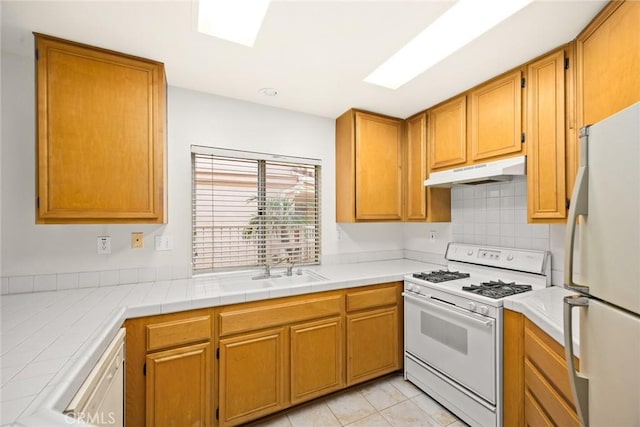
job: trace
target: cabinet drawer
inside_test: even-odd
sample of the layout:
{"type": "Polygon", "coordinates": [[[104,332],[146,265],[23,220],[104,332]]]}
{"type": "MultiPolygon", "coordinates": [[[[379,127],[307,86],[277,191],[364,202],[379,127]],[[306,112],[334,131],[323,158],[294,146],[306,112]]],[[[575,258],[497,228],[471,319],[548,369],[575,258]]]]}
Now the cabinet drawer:
{"type": "Polygon", "coordinates": [[[569,427],[572,426],[578,427],[580,424],[575,411],[565,399],[558,393],[554,387],[549,384],[541,373],[529,360],[525,360],[525,390],[531,394],[540,404],[540,405],[556,425],[569,427]]]}
{"type": "Polygon", "coordinates": [[[297,298],[287,299],[275,303],[267,301],[254,304],[239,305],[226,308],[219,314],[220,328],[220,336],[261,329],[342,314],[343,298],[342,293],[334,293],[326,296],[312,298],[306,297],[301,299],[297,298]]]}
{"type": "Polygon", "coordinates": [[[393,285],[375,289],[367,289],[346,294],[346,306],[347,312],[390,305],[395,305],[398,301],[398,288],[396,284],[393,285]]]}
{"type": "Polygon", "coordinates": [[[525,357],[542,372],[546,379],[559,393],[563,398],[573,405],[573,397],[569,380],[567,365],[564,356],[564,348],[535,325],[528,320],[525,323],[525,357]]]}
{"type": "Polygon", "coordinates": [[[528,427],[533,427],[544,426],[553,427],[553,423],[549,420],[537,401],[529,392],[525,392],[525,415],[526,413],[525,425],[528,427]]]}
{"type": "Polygon", "coordinates": [[[197,317],[147,325],[146,330],[147,351],[153,351],[168,347],[187,344],[211,339],[212,334],[211,327],[211,317],[208,315],[197,317]]]}

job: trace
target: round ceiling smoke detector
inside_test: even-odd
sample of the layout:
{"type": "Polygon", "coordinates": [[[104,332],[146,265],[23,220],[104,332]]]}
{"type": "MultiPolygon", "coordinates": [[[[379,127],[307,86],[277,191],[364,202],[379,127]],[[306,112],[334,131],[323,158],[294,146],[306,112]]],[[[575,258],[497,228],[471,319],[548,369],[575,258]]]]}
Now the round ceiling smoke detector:
{"type": "Polygon", "coordinates": [[[272,88],[262,88],[257,92],[260,93],[262,95],[270,97],[274,97],[278,95],[278,91],[276,89],[272,88]]]}

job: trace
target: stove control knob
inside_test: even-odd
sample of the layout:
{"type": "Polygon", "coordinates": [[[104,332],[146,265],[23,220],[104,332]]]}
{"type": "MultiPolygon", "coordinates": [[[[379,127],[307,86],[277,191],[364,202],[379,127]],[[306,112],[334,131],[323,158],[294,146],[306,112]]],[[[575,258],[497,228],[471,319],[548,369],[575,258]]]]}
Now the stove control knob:
{"type": "Polygon", "coordinates": [[[472,256],[474,252],[474,251],[470,249],[470,250],[467,251],[467,255],[470,256],[472,256]]]}
{"type": "Polygon", "coordinates": [[[472,302],[471,301],[468,305],[470,310],[473,311],[477,310],[476,309],[476,303],[472,302]]]}
{"type": "Polygon", "coordinates": [[[489,310],[488,309],[486,306],[481,306],[480,309],[481,314],[486,315],[487,315],[489,310]]]}
{"type": "Polygon", "coordinates": [[[508,261],[512,261],[514,258],[513,254],[509,254],[508,256],[507,254],[506,260],[508,261]]]}

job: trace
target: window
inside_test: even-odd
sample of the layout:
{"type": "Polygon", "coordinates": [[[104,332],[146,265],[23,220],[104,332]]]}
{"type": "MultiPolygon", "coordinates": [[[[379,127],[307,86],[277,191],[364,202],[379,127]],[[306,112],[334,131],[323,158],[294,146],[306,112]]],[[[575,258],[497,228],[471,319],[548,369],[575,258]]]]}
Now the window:
{"type": "Polygon", "coordinates": [[[235,268],[282,264],[318,264],[320,253],[320,164],[319,160],[192,146],[192,203],[193,253],[192,258],[194,274],[235,268]]]}

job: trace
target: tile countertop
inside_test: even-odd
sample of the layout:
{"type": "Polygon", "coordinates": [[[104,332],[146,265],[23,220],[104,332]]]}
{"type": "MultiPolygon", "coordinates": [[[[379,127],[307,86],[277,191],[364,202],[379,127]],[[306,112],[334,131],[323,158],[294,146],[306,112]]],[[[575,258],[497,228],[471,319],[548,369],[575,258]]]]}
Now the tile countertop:
{"type": "MultiPolygon", "coordinates": [[[[511,310],[522,313],[559,343],[564,346],[564,341],[563,298],[566,296],[575,295],[576,293],[558,286],[552,286],[550,287],[505,298],[504,307],[511,310]]],[[[573,329],[572,333],[573,337],[574,354],[579,358],[579,310],[573,310],[572,317],[573,329]]]]}
{"type": "MultiPolygon", "coordinates": [[[[62,411],[76,392],[124,321],[129,318],[287,296],[311,293],[401,280],[406,273],[443,268],[438,265],[403,259],[394,260],[317,266],[309,268],[328,279],[297,286],[245,291],[223,292],[215,276],[205,276],[187,279],[93,288],[11,295],[2,295],[1,302],[0,366],[1,370],[1,425],[38,426],[49,427],[70,425],[62,411]]],[[[506,307],[524,314],[562,344],[562,296],[572,294],[560,288],[548,288],[543,290],[525,294],[505,300],[506,307]]]]}
{"type": "Polygon", "coordinates": [[[1,380],[0,397],[1,403],[0,424],[26,426],[68,426],[69,422],[62,413],[124,321],[129,318],[323,291],[402,280],[405,274],[442,268],[438,265],[402,259],[384,261],[314,266],[308,268],[328,279],[302,285],[247,291],[222,292],[215,275],[204,276],[188,279],[82,289],[10,295],[3,295],[1,299],[0,360],[1,380]]]}

